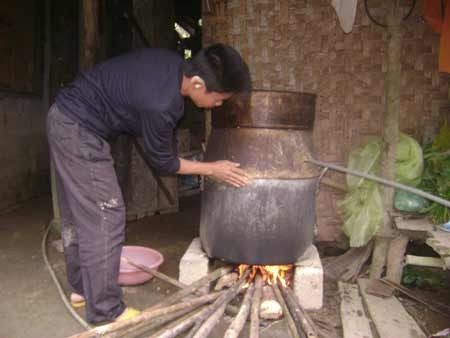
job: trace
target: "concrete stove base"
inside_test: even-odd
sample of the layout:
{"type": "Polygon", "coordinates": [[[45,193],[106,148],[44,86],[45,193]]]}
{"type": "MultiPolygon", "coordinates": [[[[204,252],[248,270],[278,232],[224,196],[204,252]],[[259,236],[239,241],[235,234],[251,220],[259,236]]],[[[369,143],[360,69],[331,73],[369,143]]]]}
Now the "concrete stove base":
{"type": "MultiPolygon", "coordinates": [[[[323,304],[323,267],[317,250],[315,246],[311,245],[297,261],[295,264],[293,283],[293,289],[303,308],[307,310],[316,310],[321,308],[323,304]]],[[[211,260],[202,249],[201,245],[200,238],[194,238],[187,250],[180,261],[179,268],[179,281],[188,285],[205,276],[210,272],[211,260]]]]}

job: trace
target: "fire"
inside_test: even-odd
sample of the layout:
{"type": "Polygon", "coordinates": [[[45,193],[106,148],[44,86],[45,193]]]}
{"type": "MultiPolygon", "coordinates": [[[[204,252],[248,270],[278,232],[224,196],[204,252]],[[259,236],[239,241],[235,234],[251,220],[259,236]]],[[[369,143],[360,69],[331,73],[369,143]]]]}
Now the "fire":
{"type": "Polygon", "coordinates": [[[276,284],[279,282],[286,287],[288,284],[288,279],[293,268],[293,264],[287,265],[254,265],[250,266],[245,264],[241,264],[238,268],[240,278],[249,268],[251,269],[248,281],[249,284],[255,277],[258,271],[262,277],[264,281],[271,285],[276,284]]]}

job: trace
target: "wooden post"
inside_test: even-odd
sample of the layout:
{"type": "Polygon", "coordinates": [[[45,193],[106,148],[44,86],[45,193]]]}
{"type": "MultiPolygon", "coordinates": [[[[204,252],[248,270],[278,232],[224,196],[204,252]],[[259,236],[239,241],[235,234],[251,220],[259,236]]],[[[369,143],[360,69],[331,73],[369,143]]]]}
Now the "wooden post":
{"type": "MultiPolygon", "coordinates": [[[[50,100],[51,102],[50,93],[50,79],[51,55],[52,54],[51,47],[51,0],[45,0],[45,33],[44,56],[43,85],[43,110],[48,111],[50,107],[50,100]]],[[[50,173],[51,189],[53,213],[53,218],[51,222],[53,228],[59,232],[61,231],[61,220],[56,187],[56,181],[54,164],[52,160],[50,160],[50,173]]]]}
{"type": "MultiPolygon", "coordinates": [[[[400,103],[401,59],[401,17],[399,9],[399,0],[387,2],[389,6],[387,32],[388,32],[387,55],[387,70],[385,80],[385,110],[382,135],[384,143],[384,148],[382,154],[382,177],[387,179],[394,180],[395,174],[396,147],[399,133],[398,126],[398,119],[400,103]]],[[[382,191],[385,211],[383,224],[378,231],[375,240],[375,245],[370,274],[370,278],[380,278],[383,272],[386,262],[390,257],[386,258],[388,251],[392,254],[395,254],[389,248],[389,244],[394,235],[391,217],[390,215],[393,208],[394,188],[383,186],[382,191]]]]}
{"type": "Polygon", "coordinates": [[[387,272],[386,276],[389,280],[399,284],[401,283],[402,276],[405,256],[404,256],[409,239],[406,235],[398,234],[399,235],[391,240],[387,254],[387,272]]]}
{"type": "Polygon", "coordinates": [[[97,57],[97,50],[99,41],[98,34],[98,9],[99,5],[97,0],[82,0],[81,5],[82,6],[81,11],[82,14],[80,19],[82,23],[82,27],[80,39],[80,61],[79,65],[81,70],[83,70],[93,66],[95,64],[97,57]]]}

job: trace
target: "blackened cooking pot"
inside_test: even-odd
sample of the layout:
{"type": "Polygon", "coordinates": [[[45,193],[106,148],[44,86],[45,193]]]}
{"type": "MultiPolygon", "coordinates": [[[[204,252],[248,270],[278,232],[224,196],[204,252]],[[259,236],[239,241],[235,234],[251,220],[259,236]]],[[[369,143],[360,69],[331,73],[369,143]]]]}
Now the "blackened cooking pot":
{"type": "Polygon", "coordinates": [[[294,263],[313,242],[315,218],[315,195],[318,175],[316,167],[304,161],[312,157],[312,144],[311,140],[315,108],[315,95],[295,92],[253,91],[249,105],[239,105],[231,102],[213,111],[213,129],[210,136],[205,156],[206,162],[226,159],[240,163],[242,168],[248,172],[252,178],[252,183],[243,188],[235,188],[209,180],[205,181],[205,189],[202,196],[200,235],[203,248],[209,256],[234,263],[269,265],[294,263]]]}

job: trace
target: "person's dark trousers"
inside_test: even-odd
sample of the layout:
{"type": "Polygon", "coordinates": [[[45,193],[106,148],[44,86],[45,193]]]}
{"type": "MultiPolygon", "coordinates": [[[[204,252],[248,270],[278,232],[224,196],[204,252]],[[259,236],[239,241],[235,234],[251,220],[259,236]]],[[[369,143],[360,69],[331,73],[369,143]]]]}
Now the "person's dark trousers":
{"type": "Polygon", "coordinates": [[[118,282],[119,266],[125,227],[125,208],[121,191],[118,183],[108,142],[69,118],[59,111],[55,103],[49,110],[47,118],[47,133],[51,157],[55,165],[56,183],[61,216],[62,236],[66,261],[68,282],[74,292],[84,296],[86,300],[86,317],[89,322],[96,323],[113,320],[126,309],[122,300],[122,292],[118,282]]]}

